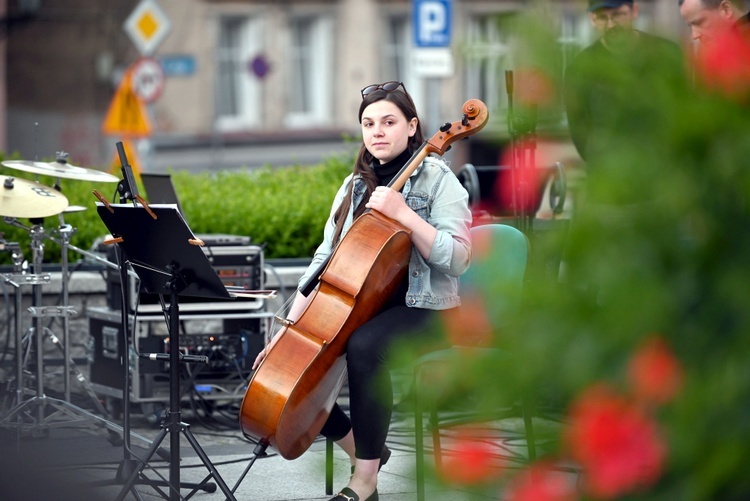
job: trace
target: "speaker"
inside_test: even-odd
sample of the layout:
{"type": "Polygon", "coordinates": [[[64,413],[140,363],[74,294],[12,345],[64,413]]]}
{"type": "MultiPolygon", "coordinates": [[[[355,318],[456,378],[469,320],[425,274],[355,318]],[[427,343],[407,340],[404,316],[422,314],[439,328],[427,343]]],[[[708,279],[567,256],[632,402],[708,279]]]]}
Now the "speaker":
{"type": "MultiPolygon", "coordinates": [[[[164,335],[152,335],[147,324],[154,321],[163,322],[163,318],[153,316],[144,320],[130,315],[129,322],[134,334],[131,343],[131,353],[125,354],[120,311],[103,308],[88,308],[90,343],[89,358],[90,380],[96,392],[121,398],[124,385],[123,359],[128,356],[131,392],[131,402],[167,402],[169,398],[169,363],[141,358],[137,354],[158,353],[169,353],[168,337],[164,335]]],[[[202,392],[202,398],[240,399],[244,396],[243,381],[249,377],[253,361],[264,345],[264,333],[260,328],[260,319],[240,319],[254,321],[243,324],[252,328],[242,328],[240,323],[236,324],[237,332],[188,334],[180,333],[179,346],[184,354],[208,356],[208,364],[186,364],[182,373],[184,380],[192,383],[192,390],[202,392]]],[[[183,398],[188,398],[188,391],[183,398]]]]}

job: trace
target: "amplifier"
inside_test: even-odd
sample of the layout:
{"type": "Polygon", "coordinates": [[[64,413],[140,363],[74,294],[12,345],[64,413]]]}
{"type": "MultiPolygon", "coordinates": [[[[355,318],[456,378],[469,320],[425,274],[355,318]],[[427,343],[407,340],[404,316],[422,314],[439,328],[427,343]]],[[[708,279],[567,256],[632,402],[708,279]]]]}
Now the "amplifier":
{"type": "MultiPolygon", "coordinates": [[[[250,373],[253,361],[264,345],[264,333],[259,319],[250,319],[257,329],[243,329],[236,333],[200,334],[180,334],[179,345],[184,354],[208,356],[208,364],[186,364],[179,370],[182,376],[181,386],[185,399],[189,395],[186,386],[191,384],[193,390],[201,393],[203,398],[238,399],[244,397],[244,384],[250,373]]],[[[97,393],[121,398],[124,385],[124,369],[122,364],[125,354],[120,311],[94,307],[88,309],[90,382],[97,393]]],[[[168,353],[169,344],[167,335],[152,335],[148,323],[164,319],[139,320],[131,314],[129,320],[133,333],[133,342],[137,348],[132,346],[128,355],[131,393],[130,400],[135,403],[169,401],[169,363],[141,358],[137,354],[168,353]]]]}
{"type": "MultiPolygon", "coordinates": [[[[213,268],[223,283],[228,286],[242,286],[255,290],[264,288],[264,262],[263,247],[255,245],[244,245],[240,246],[206,246],[202,248],[213,268]]],[[[179,296],[180,312],[203,311],[211,311],[217,314],[262,308],[263,300],[250,298],[223,299],[211,299],[189,296],[179,296]]],[[[161,313],[158,294],[138,293],[138,278],[131,276],[128,286],[129,295],[128,312],[134,312],[137,305],[139,314],[161,313]]],[[[114,310],[120,310],[122,303],[122,295],[119,270],[107,269],[107,305],[114,310]]],[[[107,246],[107,257],[112,262],[117,262],[114,246],[107,246]]]]}

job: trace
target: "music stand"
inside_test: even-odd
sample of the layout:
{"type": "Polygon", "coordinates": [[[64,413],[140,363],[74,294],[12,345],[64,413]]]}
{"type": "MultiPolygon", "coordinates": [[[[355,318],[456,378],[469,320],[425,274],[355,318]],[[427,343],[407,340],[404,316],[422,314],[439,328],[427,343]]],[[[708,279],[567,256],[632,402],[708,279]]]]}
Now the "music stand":
{"type": "Polygon", "coordinates": [[[133,471],[116,500],[121,501],[125,497],[168,433],[170,437],[170,500],[180,500],[180,434],[184,435],[210,473],[192,493],[203,487],[212,477],[229,500],[236,499],[190,430],[189,425],[181,421],[179,363],[208,362],[207,357],[181,354],[179,347],[179,296],[229,299],[233,297],[221,281],[200,247],[200,242],[191,231],[175,205],[114,204],[97,203],[97,212],[124,253],[147,293],[170,294],[170,301],[168,313],[169,354],[150,354],[149,359],[168,361],[170,374],[170,400],[168,418],[138,468],[133,471]]]}

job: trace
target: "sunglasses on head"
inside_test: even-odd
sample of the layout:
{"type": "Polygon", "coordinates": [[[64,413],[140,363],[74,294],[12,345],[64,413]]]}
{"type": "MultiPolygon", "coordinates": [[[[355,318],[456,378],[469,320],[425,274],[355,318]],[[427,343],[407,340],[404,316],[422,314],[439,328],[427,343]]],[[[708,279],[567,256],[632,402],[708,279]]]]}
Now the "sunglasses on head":
{"type": "Polygon", "coordinates": [[[392,92],[397,90],[400,86],[404,93],[408,95],[404,86],[402,82],[393,81],[389,81],[381,84],[372,84],[365,87],[361,90],[361,94],[363,99],[369,94],[377,90],[383,90],[388,93],[392,92]]]}

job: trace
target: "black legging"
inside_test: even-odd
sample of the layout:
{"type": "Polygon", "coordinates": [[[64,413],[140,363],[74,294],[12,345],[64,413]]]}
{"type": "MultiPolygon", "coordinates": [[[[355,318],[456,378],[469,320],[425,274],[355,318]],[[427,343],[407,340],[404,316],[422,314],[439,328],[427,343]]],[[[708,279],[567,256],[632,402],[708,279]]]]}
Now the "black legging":
{"type": "MultiPolygon", "coordinates": [[[[322,435],[335,441],[341,439],[353,429],[357,459],[379,459],[386,441],[393,408],[393,393],[388,362],[394,342],[423,327],[435,312],[431,310],[410,307],[399,305],[385,309],[351,334],[346,349],[351,420],[336,403],[322,430],[322,435]]],[[[417,334],[425,337],[425,341],[435,339],[426,332],[417,334]]],[[[429,347],[434,348],[435,344],[431,342],[429,347]]]]}

